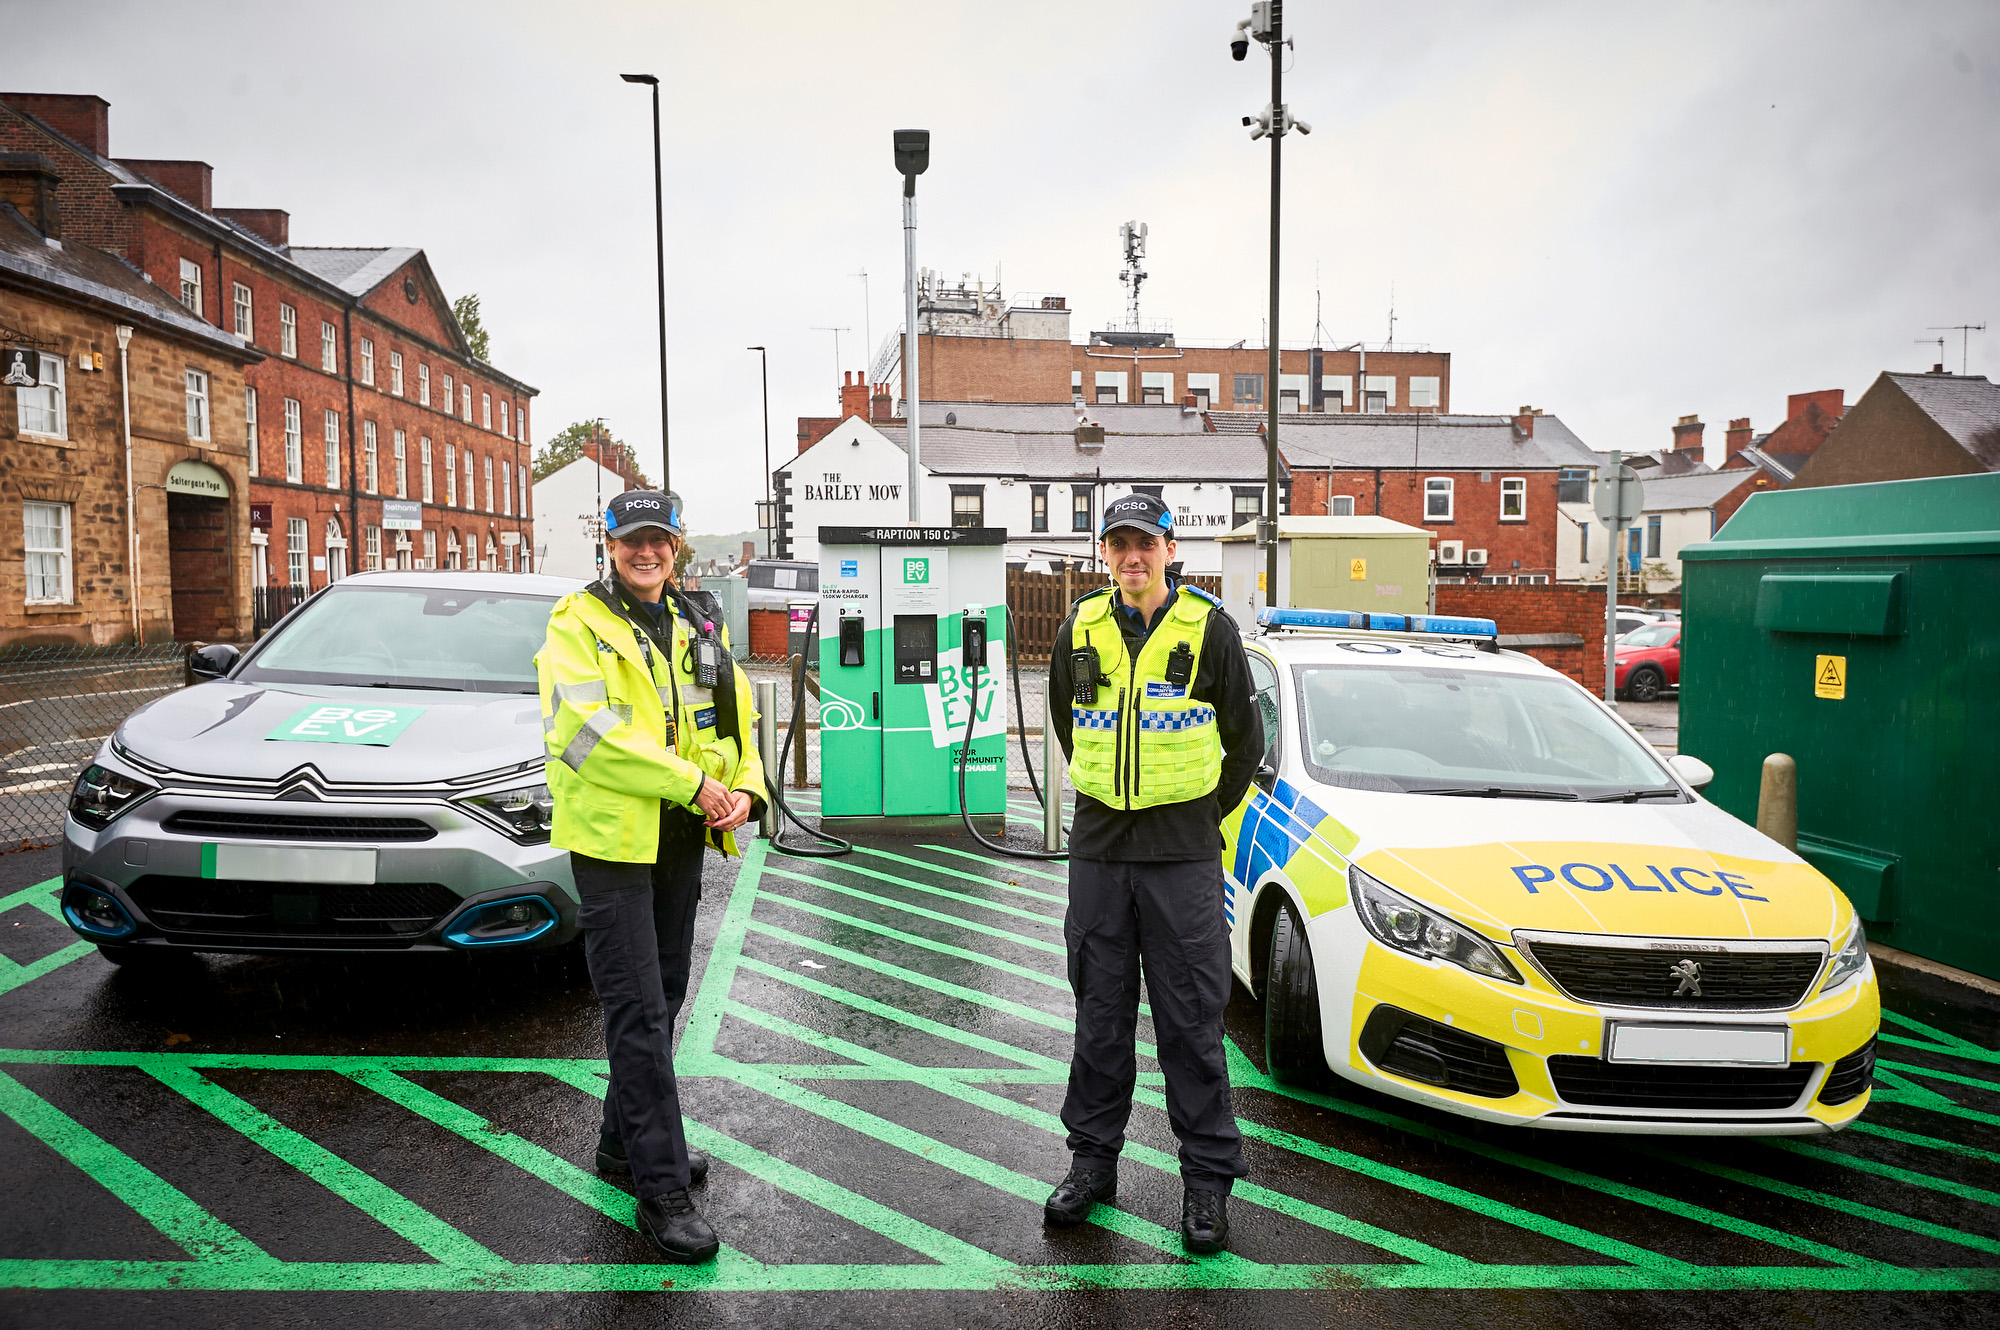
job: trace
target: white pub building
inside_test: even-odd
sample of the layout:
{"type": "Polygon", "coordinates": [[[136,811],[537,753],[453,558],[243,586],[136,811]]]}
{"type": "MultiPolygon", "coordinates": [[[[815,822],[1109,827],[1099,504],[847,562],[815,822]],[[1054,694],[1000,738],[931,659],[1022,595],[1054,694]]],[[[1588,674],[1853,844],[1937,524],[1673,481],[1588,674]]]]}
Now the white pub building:
{"type": "MultiPolygon", "coordinates": [[[[924,524],[1006,528],[1008,565],[1046,572],[1067,560],[1086,567],[1095,560],[1097,523],[1104,504],[1137,491],[1160,497],[1176,514],[1179,560],[1188,574],[1220,575],[1222,560],[1217,538],[1261,515],[1265,490],[1265,448],[1261,436],[1212,433],[1199,410],[1175,405],[1099,405],[924,402],[919,446],[924,524]]],[[[779,510],[774,552],[778,558],[817,562],[819,527],[908,524],[906,429],[902,419],[871,422],[853,416],[772,473],[779,510]]],[[[1280,464],[1280,510],[1288,511],[1289,476],[1280,464]]]]}

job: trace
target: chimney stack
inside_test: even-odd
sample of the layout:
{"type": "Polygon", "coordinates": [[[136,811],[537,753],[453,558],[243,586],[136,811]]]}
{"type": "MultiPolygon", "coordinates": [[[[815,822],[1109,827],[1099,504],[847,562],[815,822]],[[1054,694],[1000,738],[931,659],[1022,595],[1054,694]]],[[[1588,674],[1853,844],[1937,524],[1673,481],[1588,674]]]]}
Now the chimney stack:
{"type": "Polygon", "coordinates": [[[1749,417],[1731,419],[1725,437],[1726,443],[1725,462],[1734,457],[1752,442],[1752,431],[1749,417]]]}
{"type": "Polygon", "coordinates": [[[1705,427],[1697,415],[1688,415],[1680,418],[1678,423],[1673,427],[1673,451],[1688,454],[1694,463],[1700,464],[1704,459],[1703,435],[1705,427]]]}
{"type": "Polygon", "coordinates": [[[756,543],[753,539],[741,542],[742,553],[740,563],[746,565],[756,556],[756,543]]]}
{"type": "Polygon", "coordinates": [[[892,418],[893,406],[889,383],[874,384],[871,390],[869,416],[870,421],[885,421],[892,418]]]}
{"type": "Polygon", "coordinates": [[[840,392],[840,417],[844,420],[851,417],[869,418],[869,388],[865,371],[853,372],[843,371],[843,381],[840,392]]]}
{"type": "Polygon", "coordinates": [[[48,94],[0,92],[0,102],[38,119],[100,157],[109,158],[108,119],[108,102],[93,95],[48,94]]]}
{"type": "Polygon", "coordinates": [[[203,212],[212,212],[212,167],[204,162],[190,160],[116,159],[120,165],[140,175],[203,212]]]}
{"type": "Polygon", "coordinates": [[[0,153],[0,203],[10,204],[33,226],[49,239],[61,240],[61,226],[57,195],[59,180],[49,159],[39,153],[0,153]]]}
{"type": "Polygon", "coordinates": [[[1540,410],[1524,404],[1519,409],[1513,423],[1518,432],[1527,437],[1533,437],[1535,417],[1541,414],[1540,410]]]}
{"type": "Polygon", "coordinates": [[[279,209],[218,208],[213,210],[215,214],[279,249],[289,248],[289,212],[279,209]]]}

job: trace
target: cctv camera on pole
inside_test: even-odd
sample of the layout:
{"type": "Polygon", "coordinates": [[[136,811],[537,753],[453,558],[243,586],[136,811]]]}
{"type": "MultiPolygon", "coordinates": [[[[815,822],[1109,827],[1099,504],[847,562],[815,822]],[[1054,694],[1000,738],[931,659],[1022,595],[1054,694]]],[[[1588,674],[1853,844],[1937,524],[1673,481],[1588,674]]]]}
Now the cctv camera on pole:
{"type": "Polygon", "coordinates": [[[895,167],[904,178],[903,203],[903,224],[905,240],[905,289],[906,325],[903,361],[904,392],[906,411],[909,521],[914,525],[922,525],[919,435],[918,345],[916,269],[914,259],[915,229],[914,199],[917,176],[925,172],[929,163],[929,130],[913,129],[893,131],[895,167]]]}

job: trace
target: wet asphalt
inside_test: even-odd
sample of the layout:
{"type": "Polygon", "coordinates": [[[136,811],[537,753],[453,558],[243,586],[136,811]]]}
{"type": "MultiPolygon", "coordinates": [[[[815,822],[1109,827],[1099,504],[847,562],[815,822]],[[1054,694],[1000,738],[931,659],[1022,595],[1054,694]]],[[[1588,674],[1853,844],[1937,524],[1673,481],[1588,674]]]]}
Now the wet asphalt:
{"type": "MultiPolygon", "coordinates": [[[[1224,1020],[1244,1059],[1235,1080],[1257,1199],[1233,1202],[1238,1265],[1191,1263],[1171,1240],[1180,1200],[1165,1112],[1141,1102],[1111,1223],[1045,1233],[1038,1201],[1068,1164],[1053,1120],[1068,1043],[1060,945],[1061,868],[968,858],[963,837],[866,841],[867,853],[831,865],[769,855],[752,883],[711,855],[698,924],[698,953],[730,967],[683,1014],[684,1102],[719,1159],[698,1200],[738,1259],[727,1289],[652,1257],[588,1167],[600,1111],[581,1067],[602,1056],[597,1006],[575,949],[512,957],[197,957],[142,974],[85,953],[0,993],[0,1071],[11,1077],[0,1140],[0,1326],[1156,1326],[1461,1325],[1634,1326],[1971,1325],[1996,1321],[2000,1268],[2000,1001],[1924,974],[1882,968],[1885,1007],[1901,1016],[1902,1093],[1880,1096],[1865,1120],[1883,1132],[1814,1139],[1807,1153],[1752,1140],[1640,1140],[1487,1128],[1351,1088],[1300,1098],[1263,1081],[1261,1011],[1239,988],[1224,1020]],[[285,1264],[275,1287],[219,1288],[182,1262],[203,1242],[234,1240],[285,1264]],[[533,1268],[538,1286],[442,1287],[451,1261],[533,1268]],[[148,1177],[186,1198],[209,1228],[168,1232],[133,1205],[171,1208],[148,1177]],[[1825,1289],[1856,1270],[1858,1283],[1933,1280],[1933,1290],[1825,1289]],[[1479,1283],[1484,1265],[1509,1267],[1514,1288],[1392,1286],[1479,1283]],[[1305,1288],[1271,1288],[1288,1265],[1314,1268],[1305,1288]],[[1196,1288],[1087,1288],[1090,1283],[1216,1283],[1196,1288]],[[1612,1288],[1635,1268],[1663,1288],[1612,1288]],[[1037,1271],[1088,1266],[1066,1281],[1037,1271]]],[[[29,967],[75,944],[70,930],[30,904],[0,912],[0,956],[29,967]]],[[[0,855],[0,897],[57,873],[55,850],[0,855]]]]}

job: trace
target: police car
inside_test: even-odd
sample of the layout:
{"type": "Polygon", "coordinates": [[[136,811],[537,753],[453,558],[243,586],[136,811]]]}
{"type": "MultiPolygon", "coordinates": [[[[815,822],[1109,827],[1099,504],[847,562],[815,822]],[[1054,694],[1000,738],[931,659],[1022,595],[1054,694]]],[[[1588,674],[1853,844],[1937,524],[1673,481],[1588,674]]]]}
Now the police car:
{"type": "Polygon", "coordinates": [[[1264,1004],[1269,1065],[1278,1078],[1311,1084],[1327,1071],[1393,1095],[1490,1122],[1595,1131],[1777,1135],[1837,1131],[1869,1103],[1880,1000],[1860,921],[1844,895],[1802,859],[1699,796],[1714,773],[1693,757],[1660,758],[1617,714],[1574,682],[1525,655],[1499,649],[1491,620],[1268,608],[1246,644],[1270,751],[1246,799],[1224,823],[1224,864],[1234,972],[1264,1004]]]}

